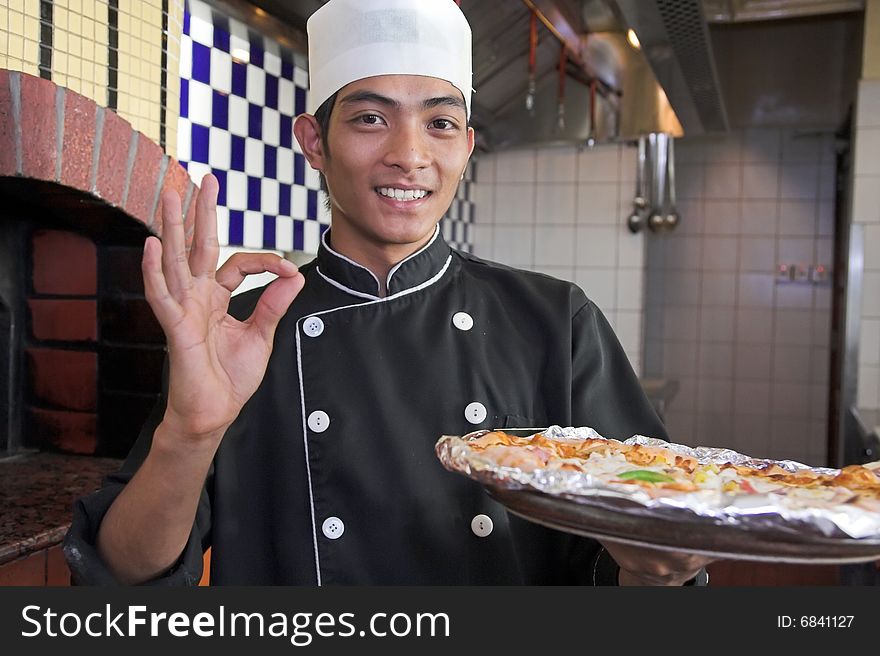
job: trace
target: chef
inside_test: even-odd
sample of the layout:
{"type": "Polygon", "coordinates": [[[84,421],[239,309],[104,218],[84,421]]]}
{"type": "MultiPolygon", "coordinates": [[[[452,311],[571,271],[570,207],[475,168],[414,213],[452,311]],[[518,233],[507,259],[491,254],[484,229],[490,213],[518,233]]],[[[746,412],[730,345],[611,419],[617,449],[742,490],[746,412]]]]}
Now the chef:
{"type": "Polygon", "coordinates": [[[439,436],[495,427],[585,425],[613,438],[665,434],[607,321],[580,289],[570,283],[485,261],[449,248],[436,227],[454,197],[475,143],[471,127],[471,34],[466,19],[452,0],[329,0],[308,20],[311,113],[298,117],[294,130],[300,147],[328,190],[332,219],[315,260],[299,269],[272,254],[237,255],[217,271],[216,179],[206,175],[198,197],[192,249],[186,252],[179,201],[173,193],[163,196],[163,240],[147,239],[142,265],[147,297],[168,338],[166,392],[121,471],[96,493],[78,502],[64,550],[76,583],[196,584],[201,577],[203,550],[212,546],[211,581],[215,584],[681,584],[692,581],[706,561],[699,557],[598,542],[545,528],[511,516],[475,482],[445,470],[433,453],[439,436]],[[244,276],[268,271],[279,276],[269,286],[229,298],[244,276]]]}

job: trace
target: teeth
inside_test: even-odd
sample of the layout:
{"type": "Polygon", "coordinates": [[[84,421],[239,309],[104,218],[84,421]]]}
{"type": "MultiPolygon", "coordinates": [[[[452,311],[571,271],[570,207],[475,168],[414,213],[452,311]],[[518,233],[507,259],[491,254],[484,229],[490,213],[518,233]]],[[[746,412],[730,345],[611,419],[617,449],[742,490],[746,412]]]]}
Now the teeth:
{"type": "Polygon", "coordinates": [[[407,190],[391,188],[378,188],[377,190],[379,194],[400,201],[406,201],[417,200],[425,197],[429,192],[425,190],[407,190]]]}

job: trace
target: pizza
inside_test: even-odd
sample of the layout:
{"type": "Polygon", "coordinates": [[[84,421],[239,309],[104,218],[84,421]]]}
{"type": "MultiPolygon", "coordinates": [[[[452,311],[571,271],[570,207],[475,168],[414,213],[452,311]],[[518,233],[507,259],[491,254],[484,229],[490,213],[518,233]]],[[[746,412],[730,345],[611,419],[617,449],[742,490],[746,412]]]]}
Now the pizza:
{"type": "Polygon", "coordinates": [[[810,469],[788,471],[773,461],[754,466],[722,462],[701,463],[696,457],[681,454],[664,447],[624,443],[613,439],[599,438],[560,441],[548,438],[541,432],[529,437],[519,437],[500,431],[491,431],[470,441],[470,448],[502,466],[514,467],[527,472],[540,468],[584,472],[608,484],[638,486],[652,496],[661,496],[676,492],[718,491],[733,495],[764,494],[768,493],[785,494],[801,490],[811,490],[816,498],[838,498],[844,501],[867,501],[880,500],[880,478],[872,470],[860,465],[848,466],[835,473],[823,473],[810,469]]]}
{"type": "Polygon", "coordinates": [[[729,450],[703,447],[695,449],[638,435],[624,442],[599,436],[593,429],[553,428],[524,437],[500,430],[478,431],[462,438],[445,436],[438,444],[438,454],[446,467],[464,473],[490,485],[511,488],[529,488],[570,499],[602,497],[631,500],[645,507],[686,509],[729,522],[740,516],[777,513],[787,521],[793,518],[812,522],[829,521],[852,537],[880,537],[880,464],[847,466],[841,469],[813,468],[795,462],[754,459],[729,450]]]}

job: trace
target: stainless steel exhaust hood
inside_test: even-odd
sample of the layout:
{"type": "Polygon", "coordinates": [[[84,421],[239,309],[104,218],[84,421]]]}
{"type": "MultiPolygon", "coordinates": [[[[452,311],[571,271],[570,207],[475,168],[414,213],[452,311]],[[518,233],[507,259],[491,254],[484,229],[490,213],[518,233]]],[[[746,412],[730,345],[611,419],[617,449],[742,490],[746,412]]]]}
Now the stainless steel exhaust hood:
{"type": "Polygon", "coordinates": [[[637,32],[644,53],[660,85],[664,90],[687,135],[727,131],[729,127],[702,2],[698,0],[615,0],[628,26],[637,32]]]}
{"type": "Polygon", "coordinates": [[[715,69],[708,29],[699,0],[519,0],[464,0],[460,3],[474,30],[475,78],[474,123],[483,137],[482,147],[492,150],[526,145],[579,142],[584,144],[636,139],[642,134],[660,132],[680,136],[727,130],[727,119],[715,69]],[[529,57],[529,23],[532,6],[550,22],[558,35],[554,39],[550,29],[542,29],[536,55],[537,93],[532,111],[527,108],[529,57]],[[562,104],[559,99],[558,76],[560,37],[580,55],[581,71],[570,62],[562,104]],[[627,40],[627,28],[634,28],[642,49],[634,48],[627,40]],[[564,125],[559,125],[560,103],[564,109],[564,125]],[[599,85],[589,85],[589,79],[597,80],[599,85]]]}

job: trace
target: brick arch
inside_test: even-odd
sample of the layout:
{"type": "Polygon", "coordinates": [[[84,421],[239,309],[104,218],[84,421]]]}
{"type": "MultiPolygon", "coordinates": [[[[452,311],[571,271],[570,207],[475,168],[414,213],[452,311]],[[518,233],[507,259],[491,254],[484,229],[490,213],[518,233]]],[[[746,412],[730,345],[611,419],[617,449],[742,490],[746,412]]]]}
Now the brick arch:
{"type": "Polygon", "coordinates": [[[174,189],[180,196],[187,229],[187,240],[191,239],[197,187],[177,160],[165,154],[159,146],[114,112],[77,93],[46,80],[19,72],[0,69],[0,191],[16,189],[24,179],[32,182],[73,214],[72,220],[88,219],[86,212],[102,212],[102,206],[120,211],[142,224],[153,234],[161,234],[160,193],[167,188],[174,189]]]}
{"type": "Polygon", "coordinates": [[[160,393],[165,338],[145,299],[140,269],[143,240],[150,234],[161,235],[160,193],[168,187],[180,195],[190,241],[198,188],[178,162],[122,118],[81,95],[34,76],[0,69],[0,293],[19,327],[13,336],[0,334],[0,346],[16,366],[0,387],[14,391],[14,403],[0,417],[0,453],[31,449],[120,457],[126,455],[160,393]]]}

